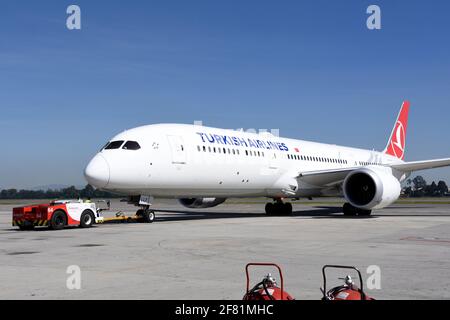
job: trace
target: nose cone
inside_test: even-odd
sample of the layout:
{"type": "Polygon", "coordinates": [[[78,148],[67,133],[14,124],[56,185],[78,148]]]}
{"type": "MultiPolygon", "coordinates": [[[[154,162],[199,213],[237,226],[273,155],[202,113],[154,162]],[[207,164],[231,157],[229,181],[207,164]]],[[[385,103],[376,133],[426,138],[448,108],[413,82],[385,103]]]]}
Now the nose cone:
{"type": "Polygon", "coordinates": [[[84,173],[85,177],[89,184],[97,188],[103,188],[107,186],[109,182],[110,176],[110,170],[109,165],[105,158],[101,154],[97,154],[89,163],[85,169],[84,173]]]}

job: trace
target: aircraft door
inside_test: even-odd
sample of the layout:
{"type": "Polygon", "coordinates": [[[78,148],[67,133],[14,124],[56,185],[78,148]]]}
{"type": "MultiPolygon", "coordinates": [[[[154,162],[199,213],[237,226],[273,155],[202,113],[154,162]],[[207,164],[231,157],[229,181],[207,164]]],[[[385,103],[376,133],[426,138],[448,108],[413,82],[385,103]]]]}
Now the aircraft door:
{"type": "Polygon", "coordinates": [[[186,162],[186,147],[184,144],[183,138],[180,136],[167,135],[167,139],[168,138],[172,154],[172,163],[177,164],[185,164],[186,162]]]}
{"type": "Polygon", "coordinates": [[[270,158],[269,163],[269,168],[272,169],[278,169],[279,167],[279,157],[282,156],[275,151],[273,150],[269,151],[267,151],[269,155],[270,158]]]}

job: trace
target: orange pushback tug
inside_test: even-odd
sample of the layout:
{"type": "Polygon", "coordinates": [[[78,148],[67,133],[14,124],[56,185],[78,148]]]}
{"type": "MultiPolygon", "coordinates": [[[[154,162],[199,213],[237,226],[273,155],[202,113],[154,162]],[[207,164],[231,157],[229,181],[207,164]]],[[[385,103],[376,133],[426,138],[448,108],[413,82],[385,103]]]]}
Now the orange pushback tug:
{"type": "Polygon", "coordinates": [[[103,221],[101,214],[102,209],[97,208],[96,204],[89,201],[75,200],[60,200],[45,204],[36,204],[13,208],[12,223],[13,226],[17,226],[22,230],[30,230],[37,226],[47,226],[51,229],[56,230],[64,228],[66,226],[78,226],[86,228],[91,227],[94,223],[98,223],[103,221]]]}

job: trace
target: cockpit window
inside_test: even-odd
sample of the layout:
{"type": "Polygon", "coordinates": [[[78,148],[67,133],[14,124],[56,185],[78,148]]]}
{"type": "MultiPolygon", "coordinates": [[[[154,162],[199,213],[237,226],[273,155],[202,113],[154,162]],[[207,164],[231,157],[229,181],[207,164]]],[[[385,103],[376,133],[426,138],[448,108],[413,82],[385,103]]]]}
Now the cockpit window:
{"type": "Polygon", "coordinates": [[[116,149],[120,148],[124,141],[113,141],[109,143],[105,148],[106,149],[116,149]]]}
{"type": "Polygon", "coordinates": [[[127,141],[122,148],[128,150],[137,150],[141,148],[139,144],[137,143],[139,142],[133,141],[127,141]]]}
{"type": "Polygon", "coordinates": [[[110,143],[111,142],[107,142],[100,150],[101,151],[105,149],[110,143]]]}

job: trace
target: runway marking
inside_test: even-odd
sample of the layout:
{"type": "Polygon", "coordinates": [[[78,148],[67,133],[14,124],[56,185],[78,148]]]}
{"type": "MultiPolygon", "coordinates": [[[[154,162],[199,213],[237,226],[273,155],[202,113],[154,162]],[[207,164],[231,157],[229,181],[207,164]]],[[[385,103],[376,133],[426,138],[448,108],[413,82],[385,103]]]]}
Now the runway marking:
{"type": "Polygon", "coordinates": [[[450,239],[433,238],[415,237],[404,237],[406,238],[402,238],[399,240],[414,241],[426,242],[439,243],[449,243],[450,245],[450,239]]]}
{"type": "Polygon", "coordinates": [[[74,246],[76,247],[97,247],[106,246],[103,244],[83,244],[79,245],[74,246]]]}

